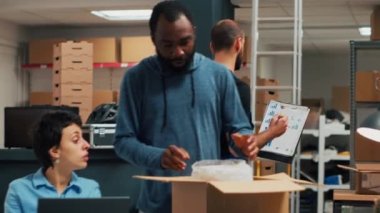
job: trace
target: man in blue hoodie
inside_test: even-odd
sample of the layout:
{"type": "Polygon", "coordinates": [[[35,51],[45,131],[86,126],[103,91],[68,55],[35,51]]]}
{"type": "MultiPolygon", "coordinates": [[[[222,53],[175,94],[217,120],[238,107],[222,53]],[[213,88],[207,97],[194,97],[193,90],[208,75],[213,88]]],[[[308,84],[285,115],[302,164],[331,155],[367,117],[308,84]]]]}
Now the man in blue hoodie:
{"type": "MultiPolygon", "coordinates": [[[[258,144],[254,136],[239,137],[242,135],[252,135],[252,129],[241,105],[232,73],[225,67],[195,52],[195,29],[192,17],[188,10],[176,1],[162,1],[154,7],[149,23],[151,37],[156,49],[157,55],[149,57],[143,60],[136,66],[127,71],[122,82],[114,146],[118,156],[135,165],[145,168],[146,175],[155,176],[182,176],[191,174],[191,166],[194,162],[205,159],[220,159],[220,137],[223,128],[240,138],[235,145],[248,159],[254,159],[259,149],[263,144],[258,144]]],[[[171,184],[144,180],[137,206],[141,212],[148,213],[162,213],[171,212],[171,184]]],[[[282,134],[286,128],[286,121],[280,119],[276,121],[276,127],[271,130],[276,135],[282,134]]]]}

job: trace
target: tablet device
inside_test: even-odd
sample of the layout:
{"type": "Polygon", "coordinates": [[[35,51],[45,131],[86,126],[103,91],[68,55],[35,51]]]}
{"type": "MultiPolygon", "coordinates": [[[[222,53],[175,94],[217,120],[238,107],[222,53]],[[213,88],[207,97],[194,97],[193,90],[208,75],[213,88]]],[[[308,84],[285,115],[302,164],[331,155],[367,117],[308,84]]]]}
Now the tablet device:
{"type": "Polygon", "coordinates": [[[284,103],[272,100],[271,100],[266,109],[265,113],[259,132],[262,132],[268,129],[270,122],[275,115],[284,115],[288,117],[288,127],[284,134],[268,142],[259,152],[258,156],[264,158],[278,161],[286,163],[291,163],[295,155],[304,126],[305,123],[310,110],[308,107],[284,103]]]}

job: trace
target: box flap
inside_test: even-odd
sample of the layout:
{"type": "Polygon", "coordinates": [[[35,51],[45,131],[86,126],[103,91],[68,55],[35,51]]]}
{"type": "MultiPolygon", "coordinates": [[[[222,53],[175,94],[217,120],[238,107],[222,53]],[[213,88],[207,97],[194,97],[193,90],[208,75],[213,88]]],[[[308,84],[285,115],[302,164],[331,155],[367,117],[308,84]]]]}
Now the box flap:
{"type": "Polygon", "coordinates": [[[151,180],[163,182],[207,182],[202,180],[201,180],[194,177],[188,176],[176,176],[172,177],[164,176],[141,176],[137,175],[132,177],[145,180],[151,180]]]}
{"type": "Polygon", "coordinates": [[[263,193],[274,193],[283,192],[300,191],[305,189],[305,188],[291,181],[287,180],[260,180],[256,181],[228,181],[213,181],[209,183],[223,193],[228,194],[242,194],[263,193]]]}
{"type": "MultiPolygon", "coordinates": [[[[300,191],[306,189],[300,185],[293,182],[289,177],[286,179],[259,180],[253,181],[212,181],[208,182],[194,177],[188,176],[165,177],[161,176],[132,176],[135,178],[145,180],[150,180],[164,182],[199,182],[208,183],[223,193],[228,194],[266,193],[290,192],[293,191],[300,191]]],[[[284,178],[284,176],[280,174],[279,178],[284,178]]]]}
{"type": "Polygon", "coordinates": [[[365,173],[374,172],[380,172],[380,163],[356,163],[356,168],[361,172],[367,172],[365,173]]]}
{"type": "Polygon", "coordinates": [[[380,172],[380,163],[356,163],[356,168],[348,166],[342,165],[336,165],[340,168],[357,172],[368,173],[376,172],[380,172]]]}
{"type": "Polygon", "coordinates": [[[287,180],[291,181],[295,183],[302,184],[311,185],[313,185],[317,184],[309,181],[296,179],[291,177],[284,173],[275,173],[277,174],[262,176],[255,176],[254,179],[257,180],[287,180]]]}
{"type": "Polygon", "coordinates": [[[354,171],[355,172],[359,172],[357,168],[356,170],[356,168],[344,165],[342,165],[338,164],[337,167],[347,170],[354,171]]]}

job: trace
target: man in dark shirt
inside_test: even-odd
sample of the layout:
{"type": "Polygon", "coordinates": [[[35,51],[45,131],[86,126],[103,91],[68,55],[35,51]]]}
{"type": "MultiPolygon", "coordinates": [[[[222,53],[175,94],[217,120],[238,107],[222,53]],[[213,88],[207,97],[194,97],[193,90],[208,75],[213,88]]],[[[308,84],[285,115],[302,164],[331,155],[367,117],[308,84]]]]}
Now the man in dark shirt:
{"type": "MultiPolygon", "coordinates": [[[[214,60],[224,65],[234,74],[235,70],[239,70],[242,63],[242,59],[244,43],[244,33],[237,23],[235,21],[228,19],[224,19],[214,25],[211,31],[211,36],[210,49],[214,56],[214,60]]],[[[250,107],[251,97],[250,86],[238,78],[234,75],[235,82],[239,93],[241,103],[249,120],[251,120],[251,114],[250,107]]],[[[230,133],[224,130],[221,142],[221,158],[230,158],[232,157],[243,156],[238,150],[234,149],[230,146],[230,133]]],[[[257,141],[266,141],[277,136],[270,131],[265,131],[257,135],[257,141]]],[[[275,116],[275,120],[280,118],[279,116],[275,116]]],[[[261,142],[258,144],[266,144],[261,142]]],[[[284,117],[282,119],[288,120],[284,117]]],[[[251,122],[252,127],[253,129],[253,125],[251,122]]]]}

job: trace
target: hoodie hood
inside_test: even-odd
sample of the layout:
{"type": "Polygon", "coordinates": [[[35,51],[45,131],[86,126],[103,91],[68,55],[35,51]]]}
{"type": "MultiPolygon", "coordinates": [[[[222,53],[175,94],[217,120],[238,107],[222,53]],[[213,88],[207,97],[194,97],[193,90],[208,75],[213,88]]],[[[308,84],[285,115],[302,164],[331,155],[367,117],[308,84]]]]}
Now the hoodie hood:
{"type": "Polygon", "coordinates": [[[176,75],[180,75],[185,74],[192,72],[198,68],[201,61],[206,57],[198,53],[194,53],[194,55],[192,61],[186,69],[187,70],[180,71],[176,71],[170,68],[160,61],[159,57],[156,55],[147,58],[142,61],[141,60],[141,64],[151,70],[154,70],[158,75],[168,77],[176,75]]]}
{"type": "Polygon", "coordinates": [[[186,69],[187,70],[179,71],[174,70],[162,63],[157,55],[144,59],[141,63],[141,65],[147,67],[147,69],[151,70],[159,75],[162,85],[162,89],[164,106],[163,121],[161,129],[162,132],[166,128],[167,124],[167,116],[168,111],[167,106],[168,106],[167,101],[167,80],[165,79],[175,76],[182,75],[186,75],[190,74],[191,81],[191,108],[194,108],[196,99],[196,92],[193,72],[198,68],[201,62],[205,56],[195,52],[192,61],[186,69]]]}

